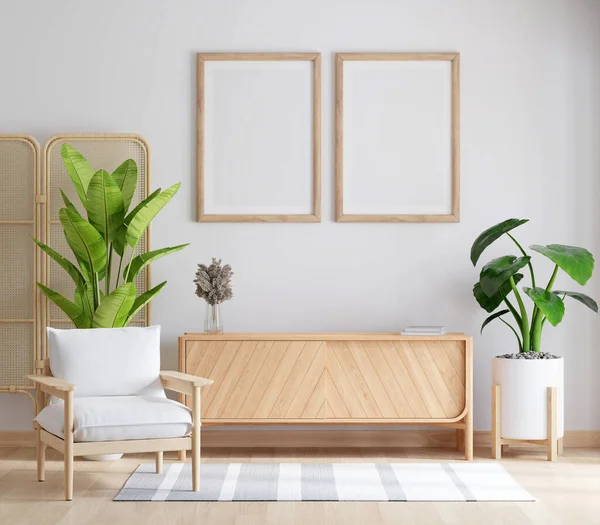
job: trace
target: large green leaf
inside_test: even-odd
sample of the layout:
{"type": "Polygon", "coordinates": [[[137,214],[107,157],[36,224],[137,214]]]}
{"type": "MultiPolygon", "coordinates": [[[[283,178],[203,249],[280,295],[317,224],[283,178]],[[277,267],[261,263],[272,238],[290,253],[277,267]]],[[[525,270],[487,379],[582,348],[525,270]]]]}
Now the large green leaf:
{"type": "Polygon", "coordinates": [[[524,287],[523,290],[534,302],[539,309],[553,326],[557,326],[561,321],[564,315],[565,309],[562,299],[554,293],[539,287],[534,288],[524,287]]]}
{"type": "Polygon", "coordinates": [[[584,294],[578,292],[574,292],[558,290],[553,290],[553,294],[554,293],[559,296],[564,295],[572,298],[578,301],[586,306],[598,314],[598,306],[595,300],[588,296],[584,294]]]}
{"type": "Polygon", "coordinates": [[[507,255],[492,260],[484,266],[480,274],[480,280],[481,288],[486,295],[491,296],[497,293],[504,284],[508,281],[510,277],[518,272],[522,268],[528,264],[530,257],[528,256],[518,258],[512,255],[507,255]]]}
{"type": "Polygon", "coordinates": [[[160,211],[170,200],[177,192],[182,183],[177,183],[162,192],[141,208],[133,217],[127,228],[126,240],[129,245],[135,248],[149,224],[160,211]]]}
{"type": "Polygon", "coordinates": [[[136,256],[126,268],[123,273],[123,276],[127,276],[126,282],[133,282],[135,278],[143,268],[154,261],[172,253],[179,251],[189,245],[189,243],[172,247],[168,247],[152,251],[136,256]]]}
{"type": "Polygon", "coordinates": [[[85,278],[76,266],[72,262],[68,260],[48,246],[41,242],[35,239],[33,239],[37,246],[38,246],[63,268],[64,268],[74,281],[76,287],[85,287],[85,278]]]}
{"type": "Polygon", "coordinates": [[[122,257],[124,253],[127,242],[126,241],[126,237],[127,227],[131,221],[132,218],[136,215],[138,211],[160,194],[161,191],[160,187],[137,205],[125,218],[122,225],[117,232],[113,241],[113,248],[118,255],[122,257]]]}
{"type": "Polygon", "coordinates": [[[154,298],[167,283],[167,281],[165,281],[147,291],[143,293],[138,297],[135,300],[131,308],[128,316],[127,323],[134,317],[139,310],[145,306],[148,302],[154,298]]]}
{"type": "Polygon", "coordinates": [[[491,322],[496,319],[509,312],[509,310],[508,309],[504,309],[493,314],[487,318],[486,318],[481,327],[480,332],[481,333],[482,333],[484,328],[491,322]]]}
{"type": "Polygon", "coordinates": [[[77,211],[71,209],[63,208],[59,211],[59,217],[67,241],[77,258],[81,260],[92,272],[99,272],[106,266],[107,255],[105,242],[102,236],[91,224],[81,217],[77,211]]]}
{"type": "Polygon", "coordinates": [[[122,193],[124,204],[124,210],[127,211],[134,195],[137,183],[138,173],[137,165],[133,159],[129,159],[124,162],[113,172],[112,177],[122,193]]]}
{"type": "Polygon", "coordinates": [[[101,233],[108,242],[112,242],[115,237],[117,231],[122,225],[124,218],[124,200],[120,190],[116,183],[110,174],[104,170],[100,170],[93,177],[89,185],[87,195],[87,208],[89,221],[93,227],[101,233]]]}
{"type": "Polygon", "coordinates": [[[101,302],[94,314],[93,321],[93,327],[98,328],[124,327],[126,323],[131,309],[135,301],[136,289],[134,283],[127,283],[120,286],[108,295],[102,298],[101,302]]]}
{"type": "Polygon", "coordinates": [[[579,284],[585,285],[592,275],[594,267],[594,257],[589,251],[583,248],[571,246],[554,244],[545,246],[534,245],[529,248],[544,255],[557,265],[579,284]]]}
{"type": "Polygon", "coordinates": [[[511,218],[489,228],[479,235],[472,245],[470,256],[472,264],[475,266],[479,258],[485,249],[504,234],[513,229],[527,222],[530,219],[521,219],[511,218]]]}
{"type": "MultiPolygon", "coordinates": [[[[512,291],[511,283],[507,280],[501,287],[499,291],[491,296],[484,293],[479,282],[474,285],[473,293],[478,303],[483,309],[489,313],[493,312],[503,301],[504,297],[507,297],[512,291]]],[[[516,285],[523,278],[522,274],[518,273],[512,276],[516,285]]]]}
{"type": "Polygon", "coordinates": [[[37,283],[38,288],[64,312],[75,325],[78,328],[91,328],[91,319],[85,314],[84,310],[64,297],[60,294],[39,283],[37,283]]]}
{"type": "Polygon", "coordinates": [[[77,209],[74,205],[69,199],[63,191],[61,188],[60,192],[64,203],[66,208],[69,209],[71,209],[79,213],[77,209]]]}
{"type": "Polygon", "coordinates": [[[84,285],[83,287],[79,287],[75,289],[74,296],[74,304],[84,311],[86,317],[90,319],[90,324],[93,317],[93,291],[91,285],[84,285]]]}
{"type": "Polygon", "coordinates": [[[64,164],[84,207],[86,206],[86,197],[89,184],[94,174],[94,170],[86,159],[76,150],[68,144],[63,144],[61,148],[61,154],[64,164]]]}

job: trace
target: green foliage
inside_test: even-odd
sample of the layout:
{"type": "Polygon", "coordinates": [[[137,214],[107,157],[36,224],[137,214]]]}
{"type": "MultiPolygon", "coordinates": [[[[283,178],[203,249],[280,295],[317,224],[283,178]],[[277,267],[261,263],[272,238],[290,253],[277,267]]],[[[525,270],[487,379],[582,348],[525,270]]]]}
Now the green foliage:
{"type": "Polygon", "coordinates": [[[136,297],[137,291],[133,282],[138,274],[149,264],[155,260],[185,248],[187,244],[156,250],[134,256],[137,247],[152,220],[177,192],[180,184],[176,184],[163,192],[157,190],[128,212],[137,185],[138,169],[135,161],[129,159],[124,162],[111,174],[103,170],[95,171],[83,155],[66,143],[61,150],[63,161],[85,211],[86,219],[61,190],[64,206],[59,211],[59,217],[67,243],[73,252],[75,264],[45,244],[35,239],[36,245],[66,271],[75,284],[73,302],[38,282],[39,289],[67,315],[77,328],[105,328],[126,326],[138,311],[157,295],[165,285],[166,281],[136,297]],[[111,286],[112,264],[113,258],[118,259],[117,281],[111,286]],[[121,276],[121,267],[126,268],[121,276]]]}
{"type": "Polygon", "coordinates": [[[544,246],[534,245],[529,248],[544,255],[552,261],[580,285],[585,285],[592,275],[594,267],[594,258],[590,252],[586,249],[577,247],[553,244],[553,245],[544,246]]]}
{"type": "Polygon", "coordinates": [[[559,296],[563,296],[570,297],[583,304],[598,314],[598,306],[596,302],[590,297],[584,294],[578,292],[574,292],[558,290],[554,290],[554,293],[559,296]]]}
{"type": "Polygon", "coordinates": [[[168,247],[138,255],[127,266],[123,274],[127,276],[126,281],[129,282],[133,282],[140,271],[152,262],[172,253],[179,251],[188,246],[188,244],[184,244],[173,247],[168,247]]]}
{"type": "Polygon", "coordinates": [[[531,258],[525,257],[518,258],[512,255],[507,255],[493,260],[484,266],[480,274],[480,284],[483,291],[486,295],[491,296],[497,293],[505,283],[509,282],[509,278],[514,275],[528,263],[531,258]]]}
{"type": "Polygon", "coordinates": [[[471,261],[474,267],[484,250],[496,240],[509,231],[529,221],[526,219],[517,219],[513,218],[504,221],[486,230],[480,234],[474,242],[471,249],[471,261]]]}
{"type": "Polygon", "coordinates": [[[96,328],[115,328],[125,326],[131,309],[136,299],[136,286],[132,283],[125,283],[103,298],[100,304],[94,313],[93,318],[93,326],[96,328]]]}
{"type": "Polygon", "coordinates": [[[522,256],[506,255],[492,260],[481,269],[479,281],[473,286],[473,294],[479,305],[487,312],[492,314],[482,324],[481,331],[491,322],[498,319],[508,326],[514,333],[518,342],[519,351],[541,351],[541,335],[546,319],[552,326],[556,326],[562,321],[565,312],[564,297],[570,297],[598,313],[598,304],[592,299],[583,293],[553,290],[554,283],[559,269],[581,285],[585,285],[591,277],[594,269],[594,258],[590,252],[583,248],[554,244],[545,246],[533,245],[530,249],[544,255],[555,264],[553,272],[545,288],[536,286],[535,275],[530,257],[509,231],[526,223],[528,219],[511,218],[491,227],[478,236],[471,248],[471,262],[475,266],[484,250],[501,237],[506,234],[516,246],[522,256]],[[517,285],[523,279],[523,275],[518,271],[528,265],[531,281],[531,287],[526,286],[521,289],[533,302],[532,314],[528,313],[517,285]],[[509,313],[514,317],[516,328],[502,317],[509,313]],[[506,308],[493,313],[502,303],[506,308]],[[517,306],[513,305],[511,299],[516,300],[517,306]]]}
{"type": "Polygon", "coordinates": [[[532,300],[552,326],[557,326],[562,320],[564,315],[565,309],[563,301],[559,296],[552,292],[539,287],[534,288],[524,287],[523,290],[532,300]]]}
{"type": "MultiPolygon", "coordinates": [[[[504,302],[504,298],[512,292],[511,283],[507,280],[495,294],[489,296],[481,290],[481,285],[478,281],[474,286],[473,293],[479,305],[489,313],[493,312],[499,306],[504,302]]],[[[518,273],[513,276],[515,283],[518,283],[523,278],[522,274],[518,273]]]]}
{"type": "Polygon", "coordinates": [[[122,193],[111,175],[103,170],[99,170],[92,178],[88,187],[86,208],[88,212],[88,217],[91,224],[103,237],[108,242],[112,242],[124,219],[124,201],[122,193]]]}
{"type": "Polygon", "coordinates": [[[68,144],[64,144],[61,149],[61,154],[66,169],[73,183],[83,205],[86,206],[86,196],[89,184],[94,174],[94,170],[86,159],[81,154],[68,144]]]}

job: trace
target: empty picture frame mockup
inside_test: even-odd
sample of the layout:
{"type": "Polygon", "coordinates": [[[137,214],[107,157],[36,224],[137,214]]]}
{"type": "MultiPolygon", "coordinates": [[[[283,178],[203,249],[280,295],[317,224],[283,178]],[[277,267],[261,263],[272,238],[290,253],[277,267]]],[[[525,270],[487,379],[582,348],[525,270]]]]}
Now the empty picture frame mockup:
{"type": "Polygon", "coordinates": [[[321,56],[316,53],[198,53],[197,61],[197,221],[202,222],[319,222],[321,213],[321,56]]]}
{"type": "Polygon", "coordinates": [[[458,222],[460,202],[459,159],[459,120],[460,116],[459,53],[342,53],[336,55],[336,220],[342,222],[458,222]]]}

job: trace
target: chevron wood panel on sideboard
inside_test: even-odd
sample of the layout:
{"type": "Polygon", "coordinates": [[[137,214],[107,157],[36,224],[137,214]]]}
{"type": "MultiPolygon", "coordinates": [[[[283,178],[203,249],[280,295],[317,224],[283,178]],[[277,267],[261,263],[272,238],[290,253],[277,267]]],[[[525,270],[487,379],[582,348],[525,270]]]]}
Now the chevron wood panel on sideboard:
{"type": "Polygon", "coordinates": [[[463,437],[467,458],[472,453],[472,338],[463,334],[449,334],[439,337],[417,337],[392,334],[286,334],[218,334],[187,333],[179,339],[180,371],[214,379],[214,384],[204,389],[202,403],[202,420],[204,425],[289,424],[416,424],[435,425],[457,429],[463,437]]]}

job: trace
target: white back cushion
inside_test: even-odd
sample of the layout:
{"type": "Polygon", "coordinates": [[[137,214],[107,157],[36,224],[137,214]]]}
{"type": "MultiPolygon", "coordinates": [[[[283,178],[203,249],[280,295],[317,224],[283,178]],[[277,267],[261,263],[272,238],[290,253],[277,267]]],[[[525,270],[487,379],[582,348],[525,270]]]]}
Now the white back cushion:
{"type": "Polygon", "coordinates": [[[50,367],[53,375],[75,385],[75,397],[144,395],[166,397],[159,378],[160,370],[160,325],[149,327],[136,327],[101,329],[81,329],[61,330],[47,327],[50,367]]]}

